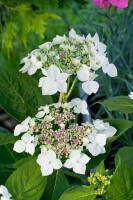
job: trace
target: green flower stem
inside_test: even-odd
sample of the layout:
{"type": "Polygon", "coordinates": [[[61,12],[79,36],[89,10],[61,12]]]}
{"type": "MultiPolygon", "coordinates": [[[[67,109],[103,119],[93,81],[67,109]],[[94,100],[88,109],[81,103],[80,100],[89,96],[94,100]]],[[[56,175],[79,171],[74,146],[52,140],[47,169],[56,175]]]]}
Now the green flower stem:
{"type": "Polygon", "coordinates": [[[67,100],[71,94],[75,85],[77,81],[77,76],[76,76],[67,94],[65,97],[66,102],[67,100]]]}

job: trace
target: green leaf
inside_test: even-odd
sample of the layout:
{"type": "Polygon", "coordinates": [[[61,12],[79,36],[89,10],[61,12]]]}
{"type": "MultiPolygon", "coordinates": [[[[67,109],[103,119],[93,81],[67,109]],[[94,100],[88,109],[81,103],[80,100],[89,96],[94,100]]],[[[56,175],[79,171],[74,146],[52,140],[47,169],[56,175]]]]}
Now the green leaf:
{"type": "Polygon", "coordinates": [[[96,172],[97,172],[103,175],[105,174],[105,169],[104,160],[102,160],[100,164],[96,167],[96,172]]]}
{"type": "Polygon", "coordinates": [[[95,199],[97,195],[95,193],[93,186],[74,186],[72,187],[64,192],[64,193],[60,198],[59,200],[95,200],[95,199]]]}
{"type": "Polygon", "coordinates": [[[9,144],[10,143],[14,143],[16,141],[14,136],[12,136],[14,135],[8,132],[0,132],[0,145],[9,144]]]}
{"type": "Polygon", "coordinates": [[[12,69],[8,69],[1,67],[0,70],[0,97],[0,104],[3,109],[11,115],[18,120],[22,121],[23,120],[28,116],[34,116],[36,113],[38,108],[42,105],[48,104],[52,102],[52,98],[49,96],[42,96],[41,91],[41,90],[38,86],[38,82],[27,74],[23,74],[12,69]]]}
{"type": "Polygon", "coordinates": [[[116,170],[116,171],[113,176],[111,183],[108,188],[107,190],[106,197],[107,200],[132,200],[133,198],[133,168],[132,168],[127,165],[120,165],[116,170]]]}
{"type": "Polygon", "coordinates": [[[120,149],[117,153],[115,157],[115,162],[116,166],[121,164],[125,164],[124,163],[130,166],[133,166],[133,147],[124,147],[120,149]]]}
{"type": "Polygon", "coordinates": [[[40,200],[41,197],[46,186],[47,178],[42,176],[39,165],[37,164],[36,160],[33,160],[29,162],[24,164],[15,171],[14,172],[8,179],[6,183],[6,187],[7,187],[15,200],[40,200]]]}
{"type": "Polygon", "coordinates": [[[117,112],[128,114],[133,113],[133,100],[126,96],[116,96],[118,97],[114,97],[109,99],[99,103],[104,106],[110,111],[119,111],[117,112]]]}
{"type": "Polygon", "coordinates": [[[117,129],[117,133],[112,137],[108,139],[108,143],[110,143],[117,139],[129,129],[133,127],[133,122],[128,120],[122,119],[108,119],[103,121],[108,122],[109,122],[109,124],[117,129]]]}
{"type": "Polygon", "coordinates": [[[52,175],[48,176],[47,182],[47,186],[45,191],[44,194],[44,198],[41,199],[48,200],[59,200],[60,197],[67,188],[68,190],[69,184],[66,177],[65,176],[62,171],[63,170],[56,170],[52,175]]]}

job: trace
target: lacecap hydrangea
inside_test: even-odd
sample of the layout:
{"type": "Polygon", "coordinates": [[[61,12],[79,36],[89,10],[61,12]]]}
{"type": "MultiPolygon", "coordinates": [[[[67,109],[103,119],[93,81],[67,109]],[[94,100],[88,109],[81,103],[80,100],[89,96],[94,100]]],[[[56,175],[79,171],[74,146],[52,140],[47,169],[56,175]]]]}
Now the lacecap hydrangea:
{"type": "Polygon", "coordinates": [[[41,106],[38,111],[38,112],[34,118],[29,117],[22,122],[22,123],[17,125],[14,131],[15,136],[19,137],[14,146],[14,151],[19,153],[26,152],[33,155],[36,149],[40,149],[40,154],[38,155],[37,162],[40,166],[41,170],[43,176],[47,176],[53,173],[53,171],[62,168],[72,169],[76,173],[85,174],[86,169],[86,165],[90,160],[90,154],[94,156],[105,153],[105,146],[108,138],[113,136],[116,132],[116,129],[100,119],[94,120],[92,124],[87,122],[79,125],[77,122],[77,115],[81,113],[82,114],[89,114],[87,108],[87,103],[83,100],[77,98],[67,103],[61,103],[61,102],[49,105],[41,106]]]}
{"type": "Polygon", "coordinates": [[[99,83],[95,80],[97,76],[96,71],[100,68],[102,68],[103,73],[107,74],[111,77],[117,76],[117,70],[114,64],[110,64],[108,58],[107,59],[106,45],[101,42],[97,33],[92,37],[89,33],[85,38],[84,34],[83,36],[78,35],[73,29],[69,32],[68,38],[66,35],[62,36],[58,36],[58,35],[54,38],[52,42],[47,42],[39,46],[39,48],[34,50],[26,57],[21,60],[21,64],[25,64],[19,71],[23,73],[27,72],[30,76],[34,74],[39,70],[41,70],[42,76],[39,80],[39,85],[42,89],[42,95],[52,95],[58,92],[67,93],[68,87],[68,80],[71,76],[75,76],[77,81],[82,82],[82,88],[84,92],[90,95],[97,92],[99,88],[99,83]]]}

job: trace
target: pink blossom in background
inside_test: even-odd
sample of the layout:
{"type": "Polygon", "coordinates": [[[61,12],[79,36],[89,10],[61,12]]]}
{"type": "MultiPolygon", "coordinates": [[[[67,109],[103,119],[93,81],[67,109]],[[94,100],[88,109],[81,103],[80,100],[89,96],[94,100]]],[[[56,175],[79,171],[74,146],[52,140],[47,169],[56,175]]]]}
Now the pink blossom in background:
{"type": "Polygon", "coordinates": [[[102,7],[108,7],[112,5],[116,6],[120,8],[126,8],[128,5],[128,0],[93,0],[94,5],[102,7]]]}

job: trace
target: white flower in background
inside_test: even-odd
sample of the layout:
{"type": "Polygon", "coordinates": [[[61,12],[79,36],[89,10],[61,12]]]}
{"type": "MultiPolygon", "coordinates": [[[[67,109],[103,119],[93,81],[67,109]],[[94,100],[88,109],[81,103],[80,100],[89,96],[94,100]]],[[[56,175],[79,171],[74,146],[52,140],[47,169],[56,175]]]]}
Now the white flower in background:
{"type": "Polygon", "coordinates": [[[21,64],[24,63],[24,65],[19,71],[23,73],[28,72],[29,75],[31,75],[35,74],[38,69],[42,68],[42,62],[38,60],[36,56],[35,55],[31,55],[27,57],[26,57],[21,60],[21,64]]]}
{"type": "Polygon", "coordinates": [[[91,143],[86,146],[86,147],[90,153],[94,156],[98,156],[97,155],[105,153],[105,149],[104,147],[106,143],[106,135],[102,134],[91,134],[88,136],[91,143]]]}
{"type": "Polygon", "coordinates": [[[108,58],[105,58],[104,62],[102,66],[102,69],[104,73],[109,75],[111,77],[116,77],[117,75],[117,69],[115,65],[113,64],[109,64],[109,62],[108,58]]]}
{"type": "Polygon", "coordinates": [[[93,122],[94,126],[97,131],[97,134],[101,133],[99,134],[105,134],[107,138],[112,137],[117,131],[114,127],[110,126],[108,122],[105,122],[104,124],[103,120],[102,120],[96,119],[98,120],[93,120],[93,122]]]}
{"type": "Polygon", "coordinates": [[[96,76],[93,72],[93,74],[90,72],[88,67],[82,67],[82,69],[81,67],[77,73],[78,79],[83,82],[85,83],[82,83],[82,88],[84,91],[86,93],[90,95],[93,93],[96,93],[97,92],[99,88],[99,84],[95,81],[93,80],[97,77],[96,76]]]}
{"type": "Polygon", "coordinates": [[[82,153],[78,150],[71,150],[71,152],[69,158],[69,160],[68,158],[64,164],[64,168],[65,167],[69,169],[73,169],[74,172],[77,173],[81,174],[85,174],[86,166],[86,165],[89,161],[91,158],[87,156],[88,155],[82,153]]]}
{"type": "Polygon", "coordinates": [[[79,115],[79,113],[83,114],[87,114],[88,116],[89,113],[87,108],[87,104],[85,100],[82,100],[78,98],[74,98],[76,99],[71,100],[71,103],[74,108],[74,113],[78,113],[79,115]]]}
{"type": "Polygon", "coordinates": [[[129,92],[131,93],[128,95],[130,99],[133,99],[133,92],[129,92]]]}
{"type": "Polygon", "coordinates": [[[42,69],[43,74],[47,77],[44,77],[40,78],[39,83],[39,87],[42,87],[42,94],[45,95],[52,95],[58,92],[62,92],[66,93],[67,91],[67,85],[66,81],[69,75],[70,74],[65,73],[61,73],[58,67],[54,65],[51,65],[48,70],[42,69]]]}
{"type": "Polygon", "coordinates": [[[40,49],[48,51],[48,49],[49,51],[52,45],[52,42],[47,42],[39,46],[40,49]]]}
{"type": "Polygon", "coordinates": [[[18,140],[14,145],[14,146],[13,150],[19,153],[26,152],[32,155],[34,154],[36,143],[35,145],[36,141],[36,137],[35,139],[33,135],[32,137],[29,133],[25,133],[21,138],[21,140],[18,140]]]}
{"type": "Polygon", "coordinates": [[[18,124],[15,128],[14,132],[14,136],[17,136],[24,132],[27,132],[29,128],[29,126],[34,127],[35,123],[35,122],[31,117],[27,117],[21,124],[18,124]]]}
{"type": "Polygon", "coordinates": [[[54,45],[63,43],[63,42],[67,41],[67,39],[65,35],[64,36],[60,36],[58,35],[53,39],[53,43],[54,45]]]}
{"type": "Polygon", "coordinates": [[[11,200],[12,195],[9,192],[6,187],[2,185],[0,185],[0,195],[1,197],[0,198],[1,200],[11,200]],[[2,196],[1,195],[2,195],[2,196]]]}
{"type": "Polygon", "coordinates": [[[58,159],[56,159],[56,155],[54,151],[52,150],[47,150],[49,151],[40,152],[42,153],[38,156],[37,161],[37,162],[41,167],[41,171],[43,176],[47,176],[51,174],[52,174],[54,169],[56,170],[61,168],[62,166],[62,164],[60,160],[58,159]]]}
{"type": "Polygon", "coordinates": [[[39,111],[35,116],[35,117],[40,118],[44,117],[44,115],[49,113],[49,106],[47,104],[46,106],[42,106],[38,109],[39,111]]]}

